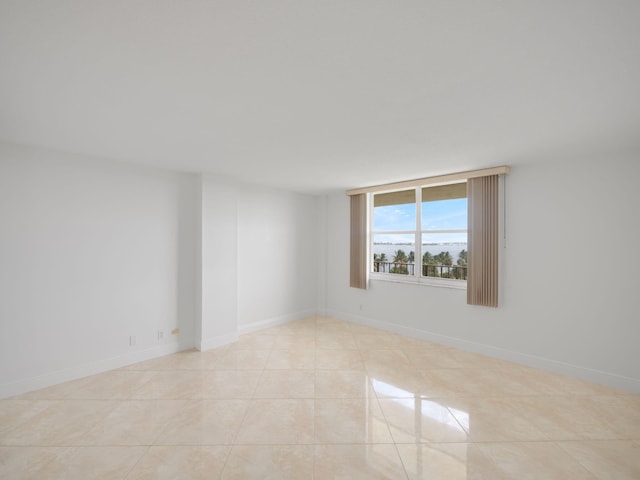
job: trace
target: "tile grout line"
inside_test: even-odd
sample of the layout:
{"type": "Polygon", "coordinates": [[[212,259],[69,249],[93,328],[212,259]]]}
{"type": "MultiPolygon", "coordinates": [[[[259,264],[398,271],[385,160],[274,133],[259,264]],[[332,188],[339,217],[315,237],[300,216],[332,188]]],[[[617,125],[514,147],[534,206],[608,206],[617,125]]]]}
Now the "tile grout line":
{"type": "Polygon", "coordinates": [[[265,363],[260,371],[260,374],[257,380],[250,397],[242,419],[239,423],[231,442],[222,467],[218,476],[218,478],[222,478],[228,465],[229,459],[234,449],[238,445],[236,442],[240,431],[246,420],[252,405],[256,399],[255,396],[261,380],[264,375],[266,365],[268,362],[274,349],[275,342],[272,342],[269,350],[269,354],[265,363]]]}

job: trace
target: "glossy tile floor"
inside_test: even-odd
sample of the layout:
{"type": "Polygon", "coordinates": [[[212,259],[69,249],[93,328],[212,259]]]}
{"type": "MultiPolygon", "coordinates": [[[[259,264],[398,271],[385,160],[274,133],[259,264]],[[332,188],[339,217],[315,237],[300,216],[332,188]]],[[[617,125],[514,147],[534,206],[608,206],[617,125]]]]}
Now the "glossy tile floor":
{"type": "Polygon", "coordinates": [[[0,401],[0,479],[277,479],[509,479],[640,479],[640,395],[624,392],[333,319],[318,316],[244,336],[236,344],[207,352],[184,352],[0,401]]]}

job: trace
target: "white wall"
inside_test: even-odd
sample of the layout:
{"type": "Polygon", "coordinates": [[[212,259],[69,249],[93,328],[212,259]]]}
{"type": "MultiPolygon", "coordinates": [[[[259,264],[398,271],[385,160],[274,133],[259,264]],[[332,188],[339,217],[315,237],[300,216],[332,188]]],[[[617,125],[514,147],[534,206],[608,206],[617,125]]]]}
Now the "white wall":
{"type": "Polygon", "coordinates": [[[232,342],[242,333],[314,315],[317,309],[317,265],[316,246],[318,242],[316,197],[241,183],[227,178],[203,174],[201,186],[202,245],[201,250],[202,286],[201,321],[202,335],[195,345],[204,350],[232,342]]]}
{"type": "Polygon", "coordinates": [[[348,198],[342,193],[329,196],[327,208],[328,258],[327,309],[334,315],[546,369],[640,392],[640,321],[640,298],[638,294],[640,261],[637,249],[640,244],[640,201],[637,192],[640,163],[639,157],[616,157],[610,155],[603,159],[571,161],[550,159],[516,164],[506,182],[506,247],[504,251],[504,267],[502,305],[497,309],[467,306],[465,291],[426,286],[373,281],[367,292],[348,287],[349,225],[348,198]]]}
{"type": "Polygon", "coordinates": [[[317,313],[318,255],[317,197],[243,184],[216,176],[182,174],[42,150],[2,144],[0,154],[0,398],[195,346],[204,350],[234,341],[242,333],[317,313]],[[170,333],[175,327],[181,329],[177,337],[170,333]],[[158,339],[158,330],[164,331],[164,338],[158,339]]]}
{"type": "Polygon", "coordinates": [[[200,338],[196,338],[196,344],[201,351],[235,341],[238,336],[238,306],[237,302],[238,282],[237,255],[238,247],[237,218],[238,214],[237,199],[237,187],[226,180],[209,175],[202,175],[200,188],[201,196],[200,214],[201,230],[200,256],[201,280],[199,330],[200,338]]]}
{"type": "Polygon", "coordinates": [[[242,332],[315,314],[317,309],[317,265],[319,244],[317,218],[317,197],[250,185],[239,188],[238,199],[238,324],[242,332]]]}
{"type": "Polygon", "coordinates": [[[195,178],[191,176],[21,147],[0,144],[0,396],[16,393],[193,346],[195,307],[195,245],[196,217],[195,178]],[[169,332],[178,327],[181,333],[175,337],[169,332]],[[130,346],[130,336],[136,336],[136,345],[130,346]],[[158,340],[158,330],[164,331],[164,339],[158,340]]]}
{"type": "Polygon", "coordinates": [[[320,196],[316,198],[317,212],[316,223],[318,235],[317,236],[318,240],[316,254],[316,277],[317,281],[316,296],[317,311],[319,315],[327,315],[328,266],[328,259],[327,252],[329,243],[328,220],[328,204],[329,196],[320,196]]]}
{"type": "Polygon", "coordinates": [[[637,217],[640,206],[635,187],[640,168],[638,158],[608,156],[605,161],[538,161],[515,164],[506,184],[507,201],[504,288],[500,309],[466,306],[465,291],[374,281],[367,292],[348,288],[349,208],[344,192],[319,198],[228,181],[217,177],[180,174],[28,148],[0,144],[0,397],[9,395],[197,345],[206,348],[244,332],[325,311],[341,317],[640,392],[640,336],[638,287],[640,227],[637,217]],[[176,338],[168,333],[176,326],[182,331],[176,338]],[[128,345],[132,335],[137,337],[137,345],[128,345]],[[164,340],[156,338],[159,329],[165,332],[164,340]]]}

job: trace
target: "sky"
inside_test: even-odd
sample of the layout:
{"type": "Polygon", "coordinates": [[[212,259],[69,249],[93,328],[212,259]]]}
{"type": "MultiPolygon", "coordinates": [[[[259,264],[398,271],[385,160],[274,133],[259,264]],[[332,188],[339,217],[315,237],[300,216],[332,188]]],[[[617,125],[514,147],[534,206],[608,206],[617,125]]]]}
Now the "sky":
{"type": "MultiPolygon", "coordinates": [[[[403,204],[378,207],[374,208],[374,243],[414,243],[414,234],[376,234],[375,232],[392,231],[415,231],[416,217],[416,204],[403,204]]],[[[467,198],[427,202],[422,203],[422,213],[421,218],[422,230],[436,230],[467,229],[467,198]]],[[[423,234],[422,243],[433,243],[466,242],[466,233],[443,233],[439,234],[423,234]]]]}

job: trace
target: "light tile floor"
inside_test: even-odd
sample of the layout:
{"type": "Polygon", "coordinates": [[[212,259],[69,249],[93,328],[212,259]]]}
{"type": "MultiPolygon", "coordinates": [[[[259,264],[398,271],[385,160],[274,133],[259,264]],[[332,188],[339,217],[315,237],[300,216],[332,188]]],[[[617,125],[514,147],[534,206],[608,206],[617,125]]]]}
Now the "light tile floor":
{"type": "Polygon", "coordinates": [[[0,401],[0,478],[5,479],[312,479],[568,479],[640,479],[640,396],[329,318],[315,317],[242,336],[236,344],[206,352],[183,352],[0,401]]]}

